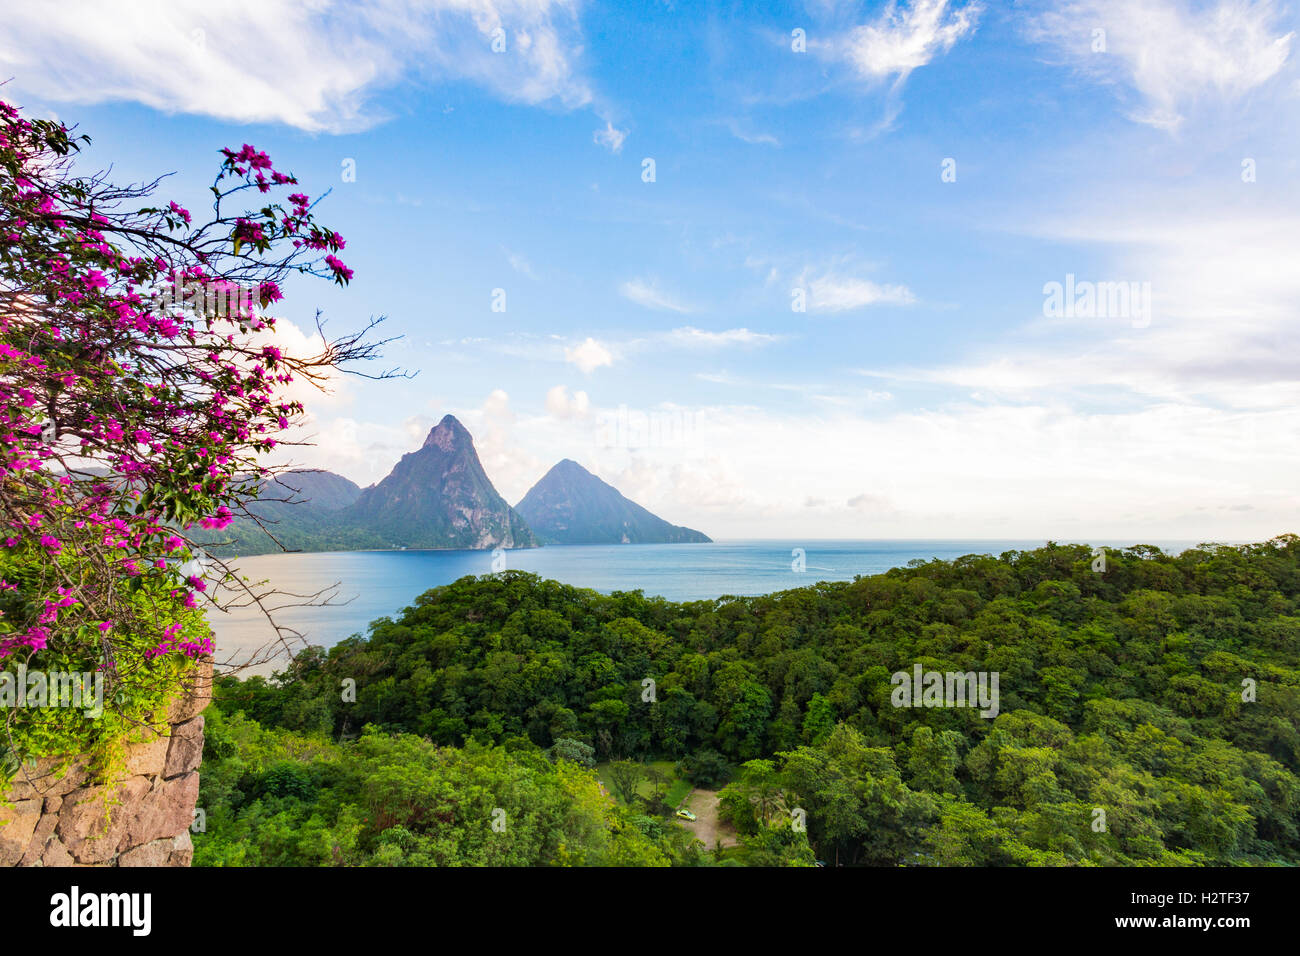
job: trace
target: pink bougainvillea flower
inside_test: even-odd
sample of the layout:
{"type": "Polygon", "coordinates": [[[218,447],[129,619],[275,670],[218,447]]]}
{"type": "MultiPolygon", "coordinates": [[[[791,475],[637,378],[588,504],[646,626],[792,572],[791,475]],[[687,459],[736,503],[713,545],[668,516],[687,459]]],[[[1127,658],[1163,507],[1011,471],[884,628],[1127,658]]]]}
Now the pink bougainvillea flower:
{"type": "Polygon", "coordinates": [[[341,261],[332,255],[325,256],[325,262],[334,274],[336,281],[349,281],[353,278],[354,272],[341,261]]]}

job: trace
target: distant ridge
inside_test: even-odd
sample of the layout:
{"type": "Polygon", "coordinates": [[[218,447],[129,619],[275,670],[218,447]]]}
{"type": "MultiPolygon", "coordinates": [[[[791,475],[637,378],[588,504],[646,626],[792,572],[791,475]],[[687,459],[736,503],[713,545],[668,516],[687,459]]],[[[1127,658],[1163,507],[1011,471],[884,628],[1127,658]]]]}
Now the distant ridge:
{"type": "MultiPolygon", "coordinates": [[[[280,487],[271,490],[289,501],[301,501],[315,508],[334,511],[346,508],[355,503],[361,493],[361,488],[346,477],[324,470],[295,470],[278,475],[273,482],[280,487]]],[[[279,507],[297,507],[290,503],[279,507]]]]}
{"type": "Polygon", "coordinates": [[[321,551],[338,550],[364,546],[353,543],[355,537],[339,528],[339,517],[361,494],[361,488],[343,476],[325,470],[295,470],[281,473],[261,482],[257,499],[249,503],[248,510],[255,519],[239,516],[223,531],[205,531],[197,527],[190,528],[191,539],[217,555],[256,554],[280,551],[282,547],[291,550],[321,551]]]}
{"type": "Polygon", "coordinates": [[[616,489],[570,459],[564,459],[551,468],[529,491],[515,508],[543,542],[560,544],[661,543],[710,543],[711,539],[699,531],[671,524],[627,498],[616,489]]]}

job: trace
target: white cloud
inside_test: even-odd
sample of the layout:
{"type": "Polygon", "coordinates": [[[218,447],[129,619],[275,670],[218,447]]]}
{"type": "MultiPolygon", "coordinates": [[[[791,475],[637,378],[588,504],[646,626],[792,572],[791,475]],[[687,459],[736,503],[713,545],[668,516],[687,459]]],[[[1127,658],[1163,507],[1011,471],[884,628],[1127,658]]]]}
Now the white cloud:
{"type": "MultiPolygon", "coordinates": [[[[352,382],[339,368],[327,367],[317,371],[317,385],[309,382],[301,376],[295,377],[292,382],[281,387],[280,392],[287,401],[297,400],[312,408],[336,408],[352,402],[352,382]]],[[[276,317],[274,328],[265,328],[247,335],[247,343],[255,348],[265,345],[275,346],[285,356],[306,360],[321,356],[324,352],[327,344],[315,328],[304,329],[284,317],[276,317]]]]}
{"type": "Polygon", "coordinates": [[[491,418],[508,422],[514,421],[514,414],[510,407],[508,393],[501,389],[494,389],[485,401],[483,408],[484,414],[491,418]]]}
{"type": "Polygon", "coordinates": [[[573,5],[565,0],[376,0],[365,3],[318,0],[310,5],[286,0],[223,0],[218,14],[205,0],[138,0],[125,4],[70,0],[55,5],[12,4],[0,24],[0,64],[17,89],[51,101],[82,103],[133,101],[164,111],[195,113],[237,122],[281,122],[307,131],[343,131],[364,128],[384,118],[368,104],[374,93],[411,77],[464,80],[483,86],[505,100],[530,104],[552,103],[571,109],[589,104],[593,95],[577,64],[583,42],[573,5]],[[504,30],[506,51],[494,54],[490,45],[495,30],[504,30]]]}
{"type": "Polygon", "coordinates": [[[586,418],[590,410],[590,402],[588,394],[584,391],[578,390],[571,397],[565,385],[557,385],[550,389],[546,395],[545,406],[548,413],[559,419],[586,418]]]}
{"type": "Polygon", "coordinates": [[[400,426],[358,420],[352,415],[320,415],[309,407],[310,422],[298,437],[309,443],[295,447],[283,446],[282,453],[268,457],[268,463],[325,469],[345,476],[363,486],[375,483],[384,478],[401,456],[419,447],[427,433],[427,427],[417,436],[412,434],[407,422],[400,426]]]}
{"type": "Polygon", "coordinates": [[[982,8],[979,3],[951,4],[946,0],[914,0],[900,4],[892,0],[874,22],[856,28],[848,35],[844,53],[860,74],[868,78],[905,77],[912,71],[929,63],[937,55],[948,52],[958,40],[974,31],[982,8]]]}
{"type": "Polygon", "coordinates": [[[613,126],[612,122],[607,121],[605,128],[594,133],[593,139],[596,144],[603,146],[616,155],[621,153],[622,148],[628,134],[628,130],[621,130],[613,126]]]}
{"type": "Polygon", "coordinates": [[[734,376],[726,372],[696,372],[694,378],[714,384],[729,385],[736,385],[747,384],[734,376]]]}
{"type": "Polygon", "coordinates": [[[555,462],[547,461],[552,451],[544,446],[538,448],[518,440],[518,434],[530,430],[529,423],[535,420],[515,411],[506,392],[499,388],[493,390],[479,408],[466,410],[458,416],[471,434],[480,461],[493,484],[508,502],[515,502],[540,474],[542,469],[555,462]]]}
{"type": "Polygon", "coordinates": [[[851,497],[846,503],[849,508],[862,511],[883,511],[889,508],[888,500],[878,495],[863,493],[851,497]]]}
{"type": "Polygon", "coordinates": [[[692,309],[659,289],[657,282],[634,278],[623,283],[619,288],[619,293],[628,300],[648,308],[685,313],[690,313],[692,309]]]}
{"type": "Polygon", "coordinates": [[[514,270],[530,279],[537,280],[539,277],[536,271],[530,262],[522,255],[503,247],[503,251],[506,255],[509,263],[514,270]]]}
{"type": "MultiPolygon", "coordinates": [[[[929,371],[930,379],[1004,394],[1109,388],[1125,395],[1182,403],[1208,401],[1220,407],[1282,410],[1300,401],[1300,379],[1290,358],[1300,347],[1296,302],[1300,302],[1300,273],[1292,265],[1300,256],[1300,217],[1243,211],[1235,203],[1193,203],[1179,197],[1146,200],[1128,197],[1117,208],[1083,215],[1066,213],[1038,215],[1030,234],[1093,244],[1109,250],[1114,261],[1105,274],[1080,278],[1150,282],[1152,303],[1150,321],[1141,328],[1126,320],[1076,319],[1053,330],[1041,330],[1029,341],[998,342],[996,356],[929,371]]],[[[1042,282],[1063,280],[1064,276],[1042,276],[1042,282]]]]}
{"type": "Polygon", "coordinates": [[[808,306],[812,311],[831,312],[849,311],[877,304],[895,305],[909,305],[916,301],[914,294],[904,285],[882,285],[859,277],[828,272],[814,277],[806,270],[797,281],[798,286],[808,290],[808,306]]]}
{"type": "Polygon", "coordinates": [[[662,338],[667,344],[687,348],[718,348],[736,345],[743,346],[756,346],[770,344],[780,341],[783,337],[779,335],[755,332],[745,328],[738,328],[714,332],[691,327],[682,327],[666,333],[662,338]]]}
{"type": "Polygon", "coordinates": [[[770,345],[784,340],[786,336],[754,331],[747,328],[736,328],[714,331],[685,326],[663,332],[618,339],[587,337],[579,341],[555,335],[544,337],[522,333],[506,333],[493,337],[468,337],[444,340],[430,346],[442,349],[480,349],[534,362],[567,362],[587,373],[637,354],[667,349],[712,350],[736,347],[749,348],[770,345]]]}
{"type": "Polygon", "coordinates": [[[892,77],[885,100],[883,115],[867,128],[854,127],[849,131],[855,139],[868,140],[891,130],[902,109],[902,91],[911,73],[949,51],[961,39],[974,33],[983,8],[979,2],[955,3],[946,0],[890,0],[875,19],[827,41],[815,41],[811,46],[828,59],[847,63],[859,77],[871,82],[885,81],[892,77]]]}
{"type": "Polygon", "coordinates": [[[402,424],[406,434],[412,442],[411,447],[415,448],[421,445],[439,420],[427,415],[419,414],[408,417],[402,424]]]}
{"type": "Polygon", "coordinates": [[[771,134],[759,132],[752,132],[743,127],[736,118],[730,118],[725,121],[725,124],[733,136],[743,142],[752,145],[765,145],[780,147],[781,143],[778,138],[771,134]]]}
{"type": "MultiPolygon", "coordinates": [[[[985,537],[1072,540],[1259,539],[1294,529],[1299,498],[1293,478],[1300,461],[1300,405],[1271,417],[1249,416],[1203,404],[1144,404],[1086,413],[1049,399],[1010,406],[962,402],[931,410],[865,415],[842,411],[816,416],[739,405],[648,409],[645,413],[690,423],[670,442],[610,443],[600,425],[616,412],[591,405],[585,417],[514,412],[499,394],[463,416],[489,475],[507,500],[514,502],[559,458],[572,457],[651,511],[719,538],[985,537]]],[[[365,454],[367,428],[354,424],[346,445],[365,454]]],[[[409,443],[382,462],[384,472],[409,443]]],[[[347,471],[337,460],[325,466],[347,471]]]]}
{"type": "Polygon", "coordinates": [[[1234,101],[1278,76],[1289,56],[1295,31],[1283,32],[1278,23],[1284,12],[1274,0],[1224,0],[1196,7],[1171,0],[1071,0],[1030,20],[1030,38],[1054,44],[1079,71],[1132,88],[1140,102],[1128,113],[1133,120],[1163,129],[1177,129],[1184,120],[1186,111],[1198,102],[1212,97],[1222,102],[1234,101]],[[1105,52],[1092,51],[1094,29],[1105,30],[1105,52]]]}
{"type": "Polygon", "coordinates": [[[585,373],[589,373],[600,367],[612,365],[614,357],[610,350],[593,338],[589,337],[577,346],[564,348],[564,355],[565,361],[575,365],[585,373]]]}

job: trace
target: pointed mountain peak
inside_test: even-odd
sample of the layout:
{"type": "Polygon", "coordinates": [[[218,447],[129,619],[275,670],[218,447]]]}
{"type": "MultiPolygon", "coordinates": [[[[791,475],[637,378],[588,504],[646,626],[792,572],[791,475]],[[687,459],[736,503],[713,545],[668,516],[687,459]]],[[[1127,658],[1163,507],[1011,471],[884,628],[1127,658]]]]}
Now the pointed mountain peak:
{"type": "Polygon", "coordinates": [[[515,508],[536,534],[545,540],[561,544],[675,543],[710,542],[709,538],[698,531],[670,524],[624,496],[615,488],[570,459],[564,459],[551,468],[515,508]]]}
{"type": "Polygon", "coordinates": [[[447,414],[430,432],[422,447],[436,447],[446,451],[467,442],[472,445],[472,438],[467,430],[454,416],[447,414]]]}
{"type": "Polygon", "coordinates": [[[478,549],[533,547],[538,542],[521,517],[503,500],[482,467],[469,432],[453,415],[446,415],[429,433],[421,449],[404,455],[382,481],[362,492],[347,516],[391,547],[478,549]]]}
{"type": "Polygon", "coordinates": [[[595,474],[574,460],[566,458],[556,463],[537,484],[542,485],[551,485],[557,487],[602,487],[617,494],[617,490],[595,474]]]}
{"type": "Polygon", "coordinates": [[[593,474],[586,469],[574,460],[565,458],[560,461],[551,468],[550,473],[561,474],[567,473],[588,475],[593,474]]]}

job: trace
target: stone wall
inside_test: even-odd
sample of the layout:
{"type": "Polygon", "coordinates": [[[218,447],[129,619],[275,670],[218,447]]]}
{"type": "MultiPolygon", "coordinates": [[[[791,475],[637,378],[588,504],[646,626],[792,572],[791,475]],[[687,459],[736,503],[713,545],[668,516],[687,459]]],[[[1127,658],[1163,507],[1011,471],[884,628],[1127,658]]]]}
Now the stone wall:
{"type": "Polygon", "coordinates": [[[169,711],[164,734],[147,731],[147,740],[126,745],[125,770],[112,785],[96,785],[88,775],[84,756],[57,771],[59,761],[50,758],[18,772],[0,806],[0,866],[189,866],[193,851],[190,834],[198,792],[203,746],[204,710],[211,696],[212,664],[208,659],[201,664],[169,711]]]}

